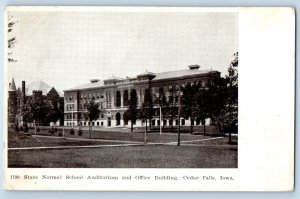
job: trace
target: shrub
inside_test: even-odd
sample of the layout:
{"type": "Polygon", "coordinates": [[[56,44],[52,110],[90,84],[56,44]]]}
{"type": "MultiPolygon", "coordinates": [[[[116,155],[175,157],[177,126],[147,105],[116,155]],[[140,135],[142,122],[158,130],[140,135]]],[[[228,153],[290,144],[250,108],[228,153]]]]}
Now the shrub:
{"type": "Polygon", "coordinates": [[[83,133],[82,130],[78,130],[78,136],[82,136],[83,133]]]}
{"type": "Polygon", "coordinates": [[[19,126],[17,124],[13,127],[15,127],[15,131],[18,132],[19,132],[19,126]]]}
{"type": "Polygon", "coordinates": [[[74,135],[75,133],[74,129],[72,127],[70,130],[70,135],[74,135]]]}
{"type": "Polygon", "coordinates": [[[51,128],[50,130],[49,128],[48,133],[50,133],[51,135],[52,131],[51,128]]]}
{"type": "Polygon", "coordinates": [[[61,137],[62,137],[62,132],[58,132],[58,136],[61,137]]]}
{"type": "Polygon", "coordinates": [[[23,126],[20,126],[20,131],[23,131],[23,126]]]}
{"type": "Polygon", "coordinates": [[[40,132],[40,128],[37,128],[36,131],[39,132],[40,132]]]}
{"type": "Polygon", "coordinates": [[[23,129],[24,132],[28,132],[28,127],[26,126],[24,126],[23,129]]]}

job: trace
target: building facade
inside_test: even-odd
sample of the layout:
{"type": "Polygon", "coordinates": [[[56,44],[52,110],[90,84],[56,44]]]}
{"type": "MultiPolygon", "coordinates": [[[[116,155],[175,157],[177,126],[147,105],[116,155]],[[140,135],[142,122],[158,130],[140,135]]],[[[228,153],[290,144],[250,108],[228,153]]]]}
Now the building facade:
{"type": "MultiPolygon", "coordinates": [[[[45,99],[51,102],[55,102],[60,109],[63,110],[63,100],[64,102],[63,94],[59,93],[55,88],[42,81],[37,81],[30,83],[27,87],[25,81],[22,81],[21,88],[16,89],[15,82],[13,78],[9,84],[8,93],[8,121],[10,126],[14,125],[23,126],[25,125],[23,118],[25,112],[26,106],[32,99],[37,98],[45,99]]],[[[63,117],[57,121],[55,125],[63,125],[63,117]]],[[[50,125],[48,124],[40,124],[43,125],[50,125]]],[[[32,124],[25,124],[30,126],[32,124]]]]}
{"type": "MultiPolygon", "coordinates": [[[[149,89],[153,101],[154,115],[151,120],[151,125],[155,127],[160,125],[167,126],[175,126],[179,124],[182,125],[190,125],[190,121],[183,118],[173,117],[173,120],[166,114],[163,119],[160,119],[160,108],[158,102],[159,93],[163,91],[168,103],[174,105],[173,109],[178,107],[179,96],[183,94],[180,90],[180,86],[183,86],[187,83],[193,83],[197,82],[201,84],[203,88],[212,85],[220,79],[220,72],[213,70],[200,70],[200,66],[196,65],[190,65],[189,69],[183,70],[173,71],[158,73],[153,73],[147,71],[132,78],[126,78],[124,79],[113,76],[103,81],[96,79],[92,79],[90,83],[69,89],[64,91],[64,126],[88,126],[89,122],[84,117],[86,103],[93,99],[98,103],[101,110],[99,118],[95,121],[92,121],[90,125],[94,126],[113,127],[122,127],[131,126],[130,121],[124,120],[124,114],[128,107],[130,99],[130,91],[135,88],[137,95],[137,105],[140,109],[143,103],[146,90],[149,89]]],[[[146,122],[138,118],[134,126],[145,126],[146,122]]],[[[210,121],[208,118],[205,125],[209,125],[210,121]]],[[[195,125],[202,125],[198,121],[195,125]]]]}

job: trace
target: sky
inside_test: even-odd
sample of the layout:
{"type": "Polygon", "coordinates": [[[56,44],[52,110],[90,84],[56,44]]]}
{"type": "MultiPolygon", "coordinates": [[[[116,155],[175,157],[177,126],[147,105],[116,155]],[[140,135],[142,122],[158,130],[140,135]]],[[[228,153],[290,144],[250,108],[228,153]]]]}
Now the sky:
{"type": "Polygon", "coordinates": [[[132,77],[147,70],[155,73],[160,72],[188,69],[188,65],[199,64],[201,69],[212,69],[220,71],[223,76],[226,72],[234,53],[238,51],[238,13],[206,12],[111,12],[89,11],[81,12],[77,10],[73,12],[69,11],[44,12],[32,11],[16,11],[8,13],[17,22],[11,34],[16,37],[17,42],[12,50],[13,58],[19,60],[14,63],[8,63],[8,77],[10,81],[13,76],[18,88],[21,84],[21,80],[25,80],[27,84],[34,81],[42,80],[60,91],[84,84],[89,83],[90,79],[105,79],[112,75],[123,78],[127,76],[132,77]]]}

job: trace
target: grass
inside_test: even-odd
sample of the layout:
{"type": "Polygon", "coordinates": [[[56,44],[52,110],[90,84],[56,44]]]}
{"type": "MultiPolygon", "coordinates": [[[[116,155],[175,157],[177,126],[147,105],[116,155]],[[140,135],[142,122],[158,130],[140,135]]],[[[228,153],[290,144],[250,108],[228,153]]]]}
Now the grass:
{"type": "MultiPolygon", "coordinates": [[[[110,147],[88,148],[49,149],[21,150],[8,150],[8,166],[13,168],[16,167],[30,168],[34,167],[45,168],[237,168],[237,143],[233,145],[228,145],[228,137],[202,141],[184,142],[187,141],[212,138],[208,136],[199,135],[181,134],[182,146],[170,145],[151,144],[143,146],[128,146],[110,147]]],[[[93,140],[78,140],[61,138],[45,137],[39,137],[35,138],[29,135],[22,133],[17,133],[10,129],[8,133],[8,147],[12,148],[19,147],[57,146],[75,146],[96,145],[119,144],[116,142],[103,142],[101,139],[137,141],[143,141],[143,134],[139,133],[117,132],[99,132],[93,133],[93,140]]],[[[164,134],[160,136],[158,133],[148,133],[148,142],[162,143],[173,142],[177,141],[177,134],[164,134]]],[[[77,138],[79,136],[72,136],[77,138]]]]}
{"type": "Polygon", "coordinates": [[[103,148],[75,149],[68,149],[58,150],[54,149],[45,151],[46,150],[22,151],[20,150],[8,152],[9,167],[30,167],[53,168],[237,168],[237,150],[235,146],[231,148],[199,146],[200,147],[182,146],[149,145],[147,146],[112,147],[103,148]]]}
{"type": "MultiPolygon", "coordinates": [[[[91,138],[102,140],[100,139],[118,140],[129,141],[140,142],[144,142],[144,133],[139,132],[141,131],[131,133],[127,130],[129,129],[116,128],[112,128],[104,131],[105,130],[94,129],[91,134],[91,138]]],[[[159,134],[159,132],[151,132],[147,133],[147,141],[150,142],[162,143],[169,142],[173,142],[177,141],[178,137],[177,133],[162,133],[162,135],[159,134]]],[[[87,130],[83,130],[83,132],[82,136],[78,136],[78,130],[75,130],[75,135],[71,135],[70,133],[70,129],[65,129],[65,137],[76,138],[89,138],[89,131],[87,130]]],[[[209,135],[205,136],[197,134],[198,135],[192,135],[188,133],[181,133],[181,140],[194,140],[203,139],[203,137],[210,137],[209,135]]],[[[53,136],[58,136],[58,131],[53,134],[52,134],[47,131],[50,129],[41,129],[40,132],[37,132],[38,135],[53,136]]],[[[34,134],[34,130],[30,128],[29,133],[34,134]]],[[[60,132],[63,130],[59,130],[60,132]]]]}

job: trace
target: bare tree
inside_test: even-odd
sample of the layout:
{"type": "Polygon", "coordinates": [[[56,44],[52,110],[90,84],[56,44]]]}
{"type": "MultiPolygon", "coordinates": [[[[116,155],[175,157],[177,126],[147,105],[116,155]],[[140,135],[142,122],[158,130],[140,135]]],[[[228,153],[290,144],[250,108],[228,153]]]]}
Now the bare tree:
{"type": "Polygon", "coordinates": [[[7,42],[8,52],[8,62],[17,62],[17,60],[12,56],[13,52],[12,51],[14,47],[16,42],[17,42],[16,37],[13,32],[14,29],[16,24],[19,22],[15,20],[14,21],[14,16],[10,15],[8,15],[8,30],[7,28],[8,34],[7,32],[8,38],[7,42]]]}

